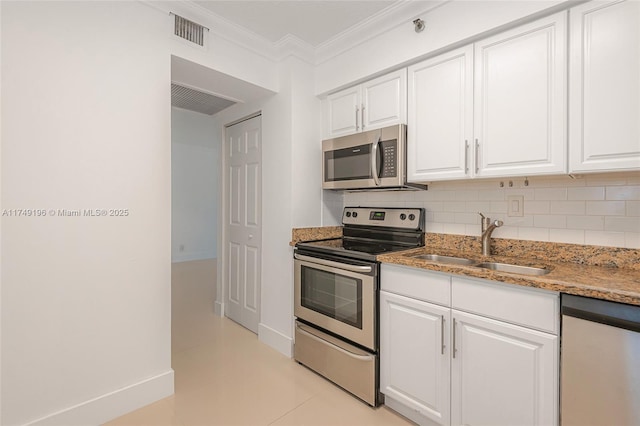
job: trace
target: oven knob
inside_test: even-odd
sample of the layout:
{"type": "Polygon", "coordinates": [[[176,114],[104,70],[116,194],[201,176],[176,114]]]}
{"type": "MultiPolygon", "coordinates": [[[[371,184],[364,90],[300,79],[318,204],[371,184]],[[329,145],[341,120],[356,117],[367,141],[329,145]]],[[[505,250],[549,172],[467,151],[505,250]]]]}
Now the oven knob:
{"type": "Polygon", "coordinates": [[[400,216],[401,221],[402,220],[405,220],[406,218],[406,214],[402,213],[400,216]]]}
{"type": "Polygon", "coordinates": [[[414,214],[410,214],[409,216],[409,220],[413,221],[415,219],[415,215],[414,214]]]}
{"type": "Polygon", "coordinates": [[[353,212],[352,215],[355,219],[357,216],[357,212],[353,212]]]}
{"type": "Polygon", "coordinates": [[[351,217],[351,212],[347,211],[346,213],[346,217],[351,217]]]}

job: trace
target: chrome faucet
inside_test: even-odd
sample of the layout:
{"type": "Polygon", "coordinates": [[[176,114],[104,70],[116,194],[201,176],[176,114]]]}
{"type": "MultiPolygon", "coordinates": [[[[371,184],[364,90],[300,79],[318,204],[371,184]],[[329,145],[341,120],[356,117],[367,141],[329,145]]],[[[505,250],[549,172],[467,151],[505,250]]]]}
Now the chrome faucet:
{"type": "Polygon", "coordinates": [[[481,239],[482,247],[482,256],[489,256],[491,249],[491,235],[495,228],[499,227],[503,225],[503,221],[499,220],[495,220],[492,224],[491,218],[485,217],[482,213],[478,212],[481,217],[481,227],[482,235],[481,239]]]}

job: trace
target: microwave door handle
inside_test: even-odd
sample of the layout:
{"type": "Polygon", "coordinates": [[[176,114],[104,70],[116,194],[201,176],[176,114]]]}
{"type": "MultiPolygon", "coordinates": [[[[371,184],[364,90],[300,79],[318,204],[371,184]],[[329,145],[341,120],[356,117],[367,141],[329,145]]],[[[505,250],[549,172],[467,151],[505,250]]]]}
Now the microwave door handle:
{"type": "Polygon", "coordinates": [[[380,180],[378,174],[377,160],[379,143],[381,139],[379,135],[372,144],[371,149],[371,171],[375,185],[380,187],[380,180]]]}

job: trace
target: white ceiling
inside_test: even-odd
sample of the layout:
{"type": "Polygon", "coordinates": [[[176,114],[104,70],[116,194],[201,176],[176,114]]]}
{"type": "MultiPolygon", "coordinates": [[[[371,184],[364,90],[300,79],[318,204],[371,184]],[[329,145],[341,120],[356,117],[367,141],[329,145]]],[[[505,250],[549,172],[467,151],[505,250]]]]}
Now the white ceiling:
{"type": "Polygon", "coordinates": [[[331,39],[335,36],[378,14],[383,14],[385,9],[397,3],[406,3],[402,0],[369,0],[363,1],[341,0],[327,0],[323,1],[307,0],[275,0],[247,1],[243,0],[227,1],[198,1],[194,2],[226,20],[242,27],[272,42],[276,42],[290,34],[315,47],[331,39]]]}

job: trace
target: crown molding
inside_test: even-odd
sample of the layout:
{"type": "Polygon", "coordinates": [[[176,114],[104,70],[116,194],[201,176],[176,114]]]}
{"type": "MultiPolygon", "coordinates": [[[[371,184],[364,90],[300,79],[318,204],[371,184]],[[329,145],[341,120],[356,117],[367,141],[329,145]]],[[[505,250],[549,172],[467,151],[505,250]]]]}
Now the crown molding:
{"type": "Polygon", "coordinates": [[[418,18],[434,9],[435,9],[453,0],[435,0],[423,1],[401,0],[380,11],[365,20],[317,46],[315,50],[316,59],[315,64],[318,65],[349,50],[354,48],[368,40],[391,30],[401,25],[406,25],[411,24],[414,19],[418,18]]]}
{"type": "Polygon", "coordinates": [[[430,0],[426,1],[400,0],[394,3],[365,20],[315,47],[294,35],[288,34],[276,42],[272,42],[257,34],[220,16],[191,0],[158,1],[154,0],[138,0],[143,3],[165,13],[174,13],[207,27],[211,35],[231,42],[267,59],[277,62],[289,56],[294,56],[312,65],[318,65],[349,50],[354,48],[368,40],[407,23],[452,0],[430,0]]]}
{"type": "Polygon", "coordinates": [[[296,57],[312,65],[315,65],[315,50],[313,46],[301,39],[291,34],[288,34],[283,37],[274,44],[278,52],[276,60],[280,61],[290,56],[296,57]]]}

